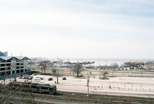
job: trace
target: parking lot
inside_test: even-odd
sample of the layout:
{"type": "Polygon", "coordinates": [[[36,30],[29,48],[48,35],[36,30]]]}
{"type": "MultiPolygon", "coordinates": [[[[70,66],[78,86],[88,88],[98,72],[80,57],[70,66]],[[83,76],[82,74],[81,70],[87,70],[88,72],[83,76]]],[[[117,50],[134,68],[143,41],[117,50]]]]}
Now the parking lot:
{"type": "MultiPolygon", "coordinates": [[[[154,83],[154,78],[150,78],[132,77],[110,77],[109,80],[101,80],[97,77],[94,78],[92,77],[90,78],[89,79],[89,93],[104,94],[104,93],[109,94],[119,94],[130,95],[143,96],[154,97],[154,87],[153,89],[154,83]]],[[[38,83],[55,85],[57,86],[57,90],[60,91],[76,92],[87,93],[88,88],[87,85],[87,80],[86,78],[82,78],[68,77],[58,77],[58,85],[57,82],[57,78],[56,76],[42,75],[37,75],[33,74],[35,75],[24,75],[21,77],[17,77],[16,81],[22,82],[26,81],[27,82],[38,83]],[[31,77],[34,79],[29,79],[29,77],[31,77]],[[37,79],[39,80],[34,80],[37,79]]],[[[6,83],[8,83],[13,80],[15,79],[13,78],[7,78],[6,81],[6,83]]],[[[0,81],[3,82],[3,80],[0,81]]]]}

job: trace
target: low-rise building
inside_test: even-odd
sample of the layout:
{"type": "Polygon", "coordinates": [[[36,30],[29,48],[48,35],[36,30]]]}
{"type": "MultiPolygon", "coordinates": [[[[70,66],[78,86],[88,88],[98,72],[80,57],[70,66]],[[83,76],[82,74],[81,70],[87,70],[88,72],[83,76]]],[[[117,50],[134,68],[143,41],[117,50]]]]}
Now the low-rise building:
{"type": "Polygon", "coordinates": [[[8,52],[1,52],[0,50],[0,56],[7,56],[8,52]]]}
{"type": "Polygon", "coordinates": [[[27,61],[31,60],[27,57],[14,57],[4,56],[0,56],[0,76],[8,75],[17,74],[28,72],[30,71],[29,62],[27,61]]]}

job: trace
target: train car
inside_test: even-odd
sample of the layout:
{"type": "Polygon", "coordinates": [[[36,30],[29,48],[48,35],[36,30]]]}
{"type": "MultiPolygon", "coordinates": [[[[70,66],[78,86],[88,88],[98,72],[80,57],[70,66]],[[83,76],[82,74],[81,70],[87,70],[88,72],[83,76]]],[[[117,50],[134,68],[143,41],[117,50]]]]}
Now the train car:
{"type": "Polygon", "coordinates": [[[10,81],[9,86],[12,90],[20,90],[21,88],[22,82],[11,82],[10,81]]]}
{"type": "Polygon", "coordinates": [[[43,93],[56,94],[57,90],[57,89],[55,85],[43,84],[38,84],[34,83],[32,84],[31,85],[31,91],[34,92],[43,93]]]}
{"type": "Polygon", "coordinates": [[[34,92],[41,93],[56,94],[57,90],[56,86],[55,85],[45,84],[32,83],[28,82],[10,82],[9,85],[10,88],[14,90],[19,90],[29,92],[27,91],[34,92]]]}

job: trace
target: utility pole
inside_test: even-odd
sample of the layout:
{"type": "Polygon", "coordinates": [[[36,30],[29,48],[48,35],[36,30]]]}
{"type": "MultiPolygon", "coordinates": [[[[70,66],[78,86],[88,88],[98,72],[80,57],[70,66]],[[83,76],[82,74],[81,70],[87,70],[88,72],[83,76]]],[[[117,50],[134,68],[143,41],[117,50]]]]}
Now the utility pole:
{"type": "Polygon", "coordinates": [[[58,80],[58,72],[57,75],[57,85],[59,83],[58,80]]]}
{"type": "Polygon", "coordinates": [[[58,58],[57,58],[59,61],[59,70],[57,68],[57,85],[59,82],[58,81],[59,71],[60,70],[62,65],[61,65],[63,61],[62,59],[58,58]]]}
{"type": "Polygon", "coordinates": [[[100,59],[99,60],[99,78],[101,78],[101,70],[100,59]]]}
{"type": "Polygon", "coordinates": [[[99,78],[101,78],[101,67],[99,67],[99,72],[100,70],[99,74],[100,72],[99,78]]]}
{"type": "MultiPolygon", "coordinates": [[[[4,84],[5,86],[6,74],[6,66],[5,68],[4,79],[4,84]]],[[[6,65],[6,60],[5,62],[5,67],[6,65]]]]}
{"type": "Polygon", "coordinates": [[[5,72],[4,79],[4,84],[5,86],[6,74],[5,72]]]}
{"type": "Polygon", "coordinates": [[[89,96],[89,76],[87,76],[87,96],[89,96]]]}
{"type": "Polygon", "coordinates": [[[18,60],[15,59],[10,60],[12,61],[11,64],[12,68],[14,71],[14,80],[16,83],[16,61],[18,60]]]}
{"type": "Polygon", "coordinates": [[[57,85],[59,83],[58,80],[59,72],[57,71],[59,71],[57,66],[56,73],[57,81],[57,85]]]}

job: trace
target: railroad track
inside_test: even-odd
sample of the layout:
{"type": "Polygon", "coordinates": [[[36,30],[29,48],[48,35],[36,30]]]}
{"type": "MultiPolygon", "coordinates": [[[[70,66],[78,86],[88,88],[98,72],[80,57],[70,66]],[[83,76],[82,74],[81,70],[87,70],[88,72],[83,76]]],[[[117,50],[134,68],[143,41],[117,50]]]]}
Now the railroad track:
{"type": "Polygon", "coordinates": [[[135,103],[140,104],[152,104],[154,103],[154,99],[150,98],[149,99],[145,98],[131,97],[118,96],[106,95],[97,95],[93,94],[88,96],[87,95],[82,93],[66,92],[61,92],[63,91],[57,92],[57,95],[52,95],[36,93],[22,92],[16,91],[12,91],[11,94],[3,92],[0,93],[1,104],[5,103],[6,104],[16,104],[17,101],[18,103],[19,104],[58,104],[56,103],[61,104],[71,103],[78,104],[95,104],[93,103],[102,104],[135,104],[135,103]]]}

